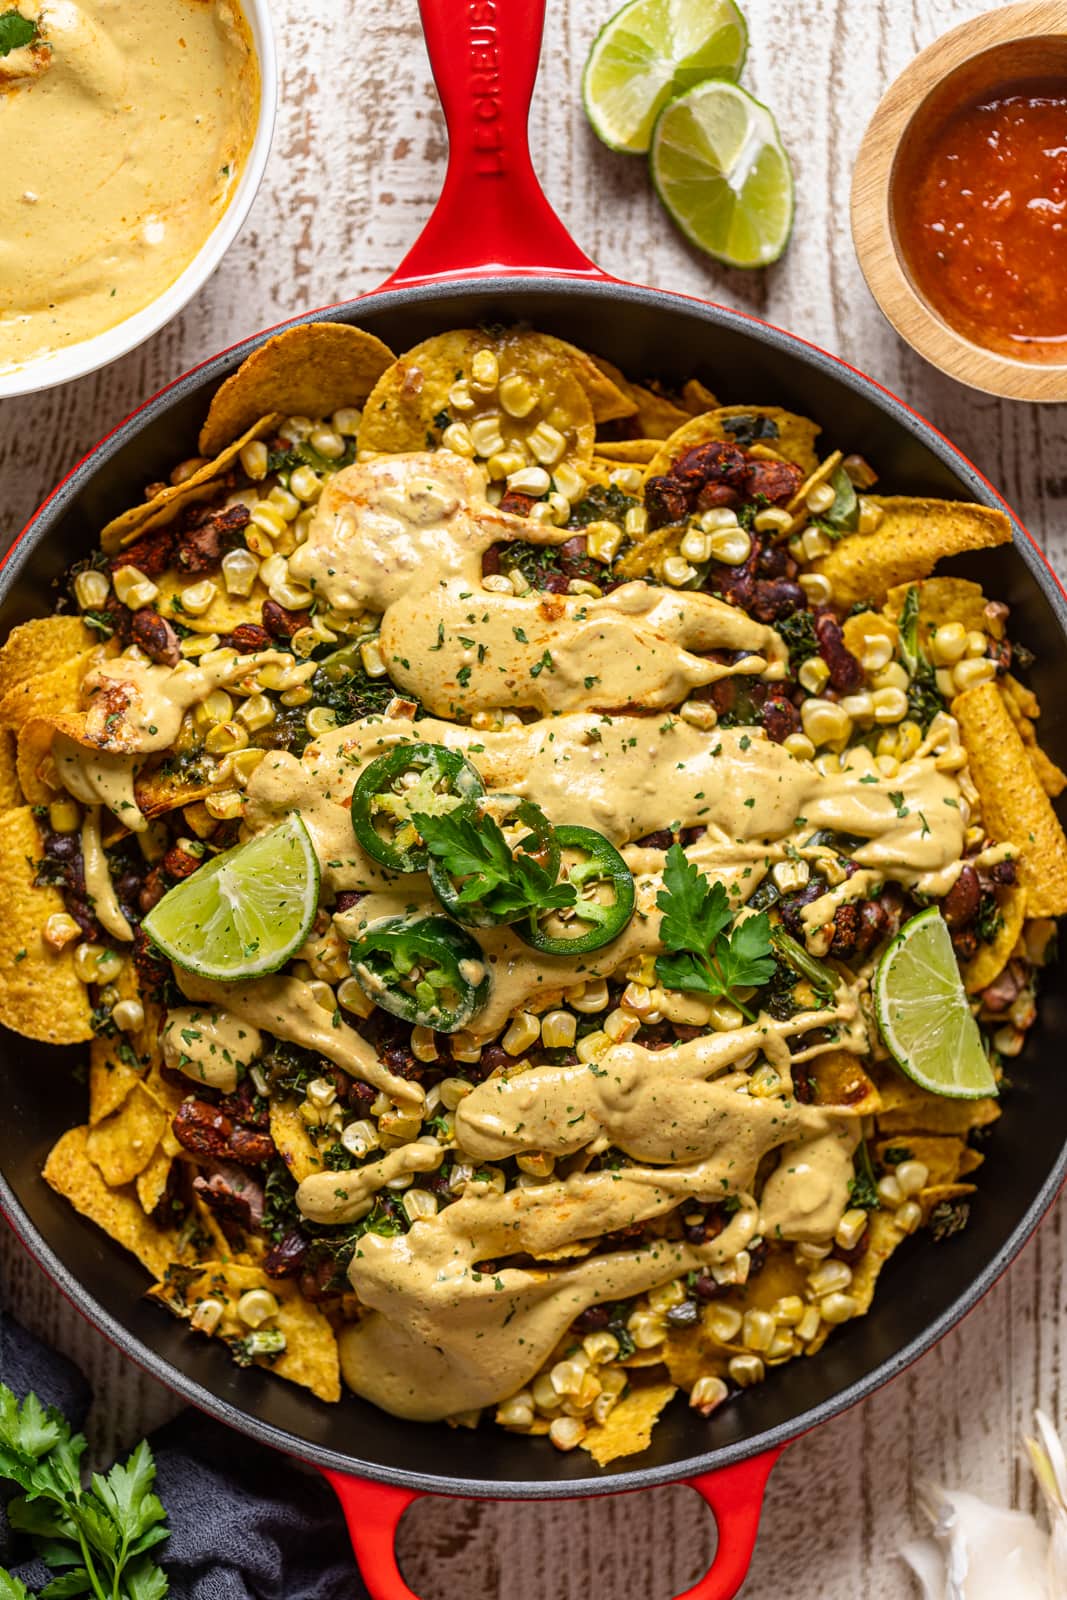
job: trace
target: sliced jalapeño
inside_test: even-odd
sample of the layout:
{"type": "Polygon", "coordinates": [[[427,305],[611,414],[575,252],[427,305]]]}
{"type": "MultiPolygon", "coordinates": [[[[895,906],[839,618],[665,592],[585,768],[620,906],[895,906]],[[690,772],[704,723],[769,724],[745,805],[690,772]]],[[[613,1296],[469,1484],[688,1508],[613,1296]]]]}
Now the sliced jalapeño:
{"type": "Polygon", "coordinates": [[[368,997],[388,1012],[408,1022],[449,1034],[465,1026],[486,1001],[490,982],[481,948],[463,928],[445,916],[430,916],[419,919],[397,916],[374,923],[349,945],[350,968],[368,997]]]}
{"type": "Polygon", "coordinates": [[[352,825],[358,842],[376,861],[398,873],[425,871],[429,857],[412,819],[415,814],[440,815],[484,794],[484,784],[476,768],[459,753],[431,743],[402,744],[371,761],[358,777],[351,800],[352,825]]]}
{"type": "Polygon", "coordinates": [[[624,859],[612,843],[595,830],[579,825],[563,825],[555,830],[561,853],[560,883],[573,885],[578,895],[573,906],[560,911],[550,911],[532,923],[517,924],[516,930],[527,943],[545,954],[565,956],[580,955],[602,947],[618,936],[631,920],[635,905],[634,880],[624,859]]]}

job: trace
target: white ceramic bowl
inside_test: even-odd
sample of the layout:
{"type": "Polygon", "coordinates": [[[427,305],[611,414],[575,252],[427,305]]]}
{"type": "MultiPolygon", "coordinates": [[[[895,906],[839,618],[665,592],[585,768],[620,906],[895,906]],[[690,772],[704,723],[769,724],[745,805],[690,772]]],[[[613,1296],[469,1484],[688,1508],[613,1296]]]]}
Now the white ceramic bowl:
{"type": "Polygon", "coordinates": [[[161,295],[137,312],[99,334],[46,355],[33,358],[10,372],[0,374],[0,400],[36,392],[86,375],[123,356],[157,332],[177,314],[212,275],[246,219],[260,185],[271,146],[277,106],[277,60],[268,0],[241,0],[258,62],[260,81],[260,103],[254,139],[241,176],[230,203],[193,259],[161,295]]]}

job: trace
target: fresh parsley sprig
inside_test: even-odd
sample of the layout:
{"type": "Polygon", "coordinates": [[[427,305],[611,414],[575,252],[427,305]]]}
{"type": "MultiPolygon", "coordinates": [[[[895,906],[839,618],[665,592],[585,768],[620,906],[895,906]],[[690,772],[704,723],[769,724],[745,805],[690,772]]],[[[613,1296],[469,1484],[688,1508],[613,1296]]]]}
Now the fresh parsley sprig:
{"type": "MultiPolygon", "coordinates": [[[[25,17],[16,9],[4,10],[0,16],[0,57],[6,56],[13,50],[32,44],[38,33],[38,26],[35,22],[25,17]]],[[[0,1592],[0,1600],[4,1599],[0,1592]]]]}
{"type": "Polygon", "coordinates": [[[528,916],[533,920],[544,912],[574,906],[578,895],[573,884],[556,881],[521,844],[514,853],[498,823],[487,814],[475,818],[462,807],[438,816],[419,814],[412,819],[430,854],[438,860],[452,879],[461,881],[455,896],[458,906],[479,905],[500,922],[514,922],[528,916]]]}
{"type": "Polygon", "coordinates": [[[750,1021],[753,1015],[738,998],[736,990],[763,985],[773,976],[776,964],[771,952],[770,923],[766,913],[757,913],[732,926],[734,915],[722,882],[710,882],[675,843],[667,852],[664,874],[664,887],[657,896],[657,905],[663,913],[659,935],[669,954],[656,957],[656,980],[669,988],[729,998],[750,1021]]]}
{"type": "MultiPolygon", "coordinates": [[[[69,1597],[88,1596],[93,1600],[163,1600],[170,1590],[167,1578],[148,1552],[169,1536],[164,1508],[154,1492],[155,1466],[150,1447],[142,1440],[124,1464],[115,1464],[106,1475],[94,1474],[88,1486],[82,1486],[80,1465],[87,1441],[72,1431],[58,1410],[44,1406],[32,1392],[20,1404],[11,1390],[0,1383],[0,1476],[23,1490],[6,1508],[11,1526],[34,1537],[39,1555],[58,1575],[40,1592],[41,1600],[65,1600],[69,1597]]],[[[0,1568],[0,1600],[30,1600],[29,1592],[19,1578],[0,1568]]]]}

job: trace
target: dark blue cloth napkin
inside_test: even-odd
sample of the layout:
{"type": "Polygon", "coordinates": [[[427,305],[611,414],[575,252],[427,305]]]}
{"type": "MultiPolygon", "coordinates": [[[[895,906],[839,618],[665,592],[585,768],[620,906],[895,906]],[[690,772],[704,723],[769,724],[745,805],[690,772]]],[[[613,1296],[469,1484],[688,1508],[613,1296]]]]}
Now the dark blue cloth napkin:
{"type": "MultiPolygon", "coordinates": [[[[194,1411],[186,1411],[151,1437],[158,1472],[157,1487],[168,1514],[171,1536],[160,1552],[175,1600],[369,1600],[355,1567],[340,1508],[325,1481],[194,1411]]],[[[32,1337],[6,1314],[0,1301],[0,1377],[20,1397],[32,1389],[44,1402],[57,1406],[75,1428],[82,1428],[92,1395],[85,1378],[73,1364],[32,1337]]],[[[12,1534],[0,1505],[0,1565],[13,1570],[34,1590],[48,1580],[47,1570],[31,1556],[21,1538],[12,1534]]]]}

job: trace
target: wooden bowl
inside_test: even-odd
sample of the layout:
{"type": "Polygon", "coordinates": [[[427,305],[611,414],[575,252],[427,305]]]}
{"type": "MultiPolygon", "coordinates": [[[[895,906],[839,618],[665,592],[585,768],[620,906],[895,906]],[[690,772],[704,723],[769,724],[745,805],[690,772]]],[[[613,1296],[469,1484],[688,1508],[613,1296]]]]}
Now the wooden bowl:
{"type": "Polygon", "coordinates": [[[907,181],[926,142],[960,105],[1014,81],[1063,77],[1067,93],[1067,0],[1027,0],[980,16],[950,31],[918,55],[890,87],[876,110],[862,142],[853,175],[851,206],[852,237],[867,284],[890,324],[918,353],[948,375],[985,392],[1023,400],[1052,402],[1067,400],[1067,358],[1027,362],[980,346],[950,326],[917,289],[902,252],[894,220],[896,206],[907,204],[907,181]]]}

